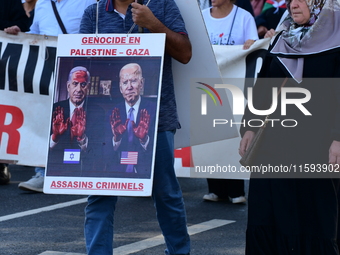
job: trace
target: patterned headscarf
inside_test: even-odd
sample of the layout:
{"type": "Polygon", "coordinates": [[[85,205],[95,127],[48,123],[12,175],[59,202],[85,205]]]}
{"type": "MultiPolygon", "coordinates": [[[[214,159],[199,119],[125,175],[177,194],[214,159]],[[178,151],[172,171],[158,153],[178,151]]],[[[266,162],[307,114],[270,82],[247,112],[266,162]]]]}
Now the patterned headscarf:
{"type": "MultiPolygon", "coordinates": [[[[316,21],[324,5],[325,1],[326,0],[306,0],[307,5],[309,8],[310,14],[311,16],[307,24],[301,25],[297,24],[291,19],[288,30],[288,36],[290,37],[294,37],[296,33],[297,34],[299,35],[297,39],[302,39],[302,37],[306,34],[316,21]]],[[[291,15],[290,7],[291,1],[292,0],[288,0],[287,2],[287,6],[289,14],[291,15]]]]}
{"type": "MultiPolygon", "coordinates": [[[[331,49],[340,48],[340,0],[305,0],[308,6],[311,14],[309,21],[303,25],[299,25],[295,23],[290,15],[284,20],[278,30],[283,31],[276,43],[270,52],[278,56],[281,62],[296,81],[300,83],[302,79],[304,59],[303,57],[307,55],[317,54],[331,49]]],[[[287,8],[290,14],[290,9],[291,0],[286,0],[287,8]]]]}

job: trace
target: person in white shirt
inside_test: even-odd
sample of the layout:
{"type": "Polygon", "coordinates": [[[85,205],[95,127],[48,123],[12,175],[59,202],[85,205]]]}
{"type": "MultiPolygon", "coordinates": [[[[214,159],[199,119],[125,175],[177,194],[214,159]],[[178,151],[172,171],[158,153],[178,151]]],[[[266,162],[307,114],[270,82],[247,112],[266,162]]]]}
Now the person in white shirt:
{"type": "Polygon", "coordinates": [[[244,45],[244,49],[248,49],[258,38],[256,26],[255,21],[253,17],[250,13],[243,9],[235,5],[233,0],[212,0],[212,7],[203,10],[202,13],[205,24],[207,29],[208,35],[210,40],[213,45],[244,45]]]}
{"type": "MultiPolygon", "coordinates": [[[[35,10],[35,16],[32,24],[29,33],[56,36],[63,33],[58,23],[52,8],[51,0],[39,0],[36,5],[35,10]]],[[[56,8],[65,27],[68,34],[75,34],[79,32],[79,28],[81,19],[84,11],[88,6],[96,2],[96,0],[83,0],[79,1],[65,0],[52,0],[56,3],[56,8]]]]}
{"type": "MultiPolygon", "coordinates": [[[[235,0],[211,0],[212,7],[203,10],[202,13],[211,44],[216,45],[243,45],[243,49],[249,49],[250,47],[258,38],[257,30],[253,16],[250,13],[234,4],[235,0]]],[[[246,202],[244,187],[244,180],[226,179],[207,179],[208,185],[208,194],[204,195],[202,199],[209,201],[229,200],[235,204],[246,202]]]]}

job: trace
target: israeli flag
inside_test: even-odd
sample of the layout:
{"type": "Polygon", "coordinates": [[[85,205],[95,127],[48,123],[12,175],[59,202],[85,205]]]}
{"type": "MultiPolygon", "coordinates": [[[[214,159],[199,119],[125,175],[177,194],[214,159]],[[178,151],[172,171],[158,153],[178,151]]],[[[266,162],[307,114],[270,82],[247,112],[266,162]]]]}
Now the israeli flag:
{"type": "Polygon", "coordinates": [[[64,151],[64,155],[63,162],[67,164],[78,164],[80,161],[80,149],[65,149],[64,151]]]}

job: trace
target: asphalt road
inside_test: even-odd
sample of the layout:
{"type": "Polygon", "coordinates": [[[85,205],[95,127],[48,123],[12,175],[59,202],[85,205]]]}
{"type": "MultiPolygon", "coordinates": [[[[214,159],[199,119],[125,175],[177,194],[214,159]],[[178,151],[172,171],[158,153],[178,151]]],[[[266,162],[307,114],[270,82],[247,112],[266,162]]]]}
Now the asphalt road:
{"type": "MultiPolygon", "coordinates": [[[[11,182],[7,185],[0,185],[0,255],[86,255],[83,233],[84,211],[86,203],[86,196],[64,195],[50,195],[39,193],[20,191],[17,186],[19,182],[28,180],[34,173],[34,168],[11,165],[10,170],[12,175],[11,182]]],[[[202,197],[207,191],[206,179],[179,178],[186,206],[189,230],[191,235],[192,248],[191,255],[244,255],[247,205],[235,205],[228,202],[203,202],[202,197]]],[[[162,255],[164,250],[165,246],[155,215],[152,198],[122,197],[118,201],[115,216],[115,222],[114,255],[132,254],[145,255],[162,255]]]]}

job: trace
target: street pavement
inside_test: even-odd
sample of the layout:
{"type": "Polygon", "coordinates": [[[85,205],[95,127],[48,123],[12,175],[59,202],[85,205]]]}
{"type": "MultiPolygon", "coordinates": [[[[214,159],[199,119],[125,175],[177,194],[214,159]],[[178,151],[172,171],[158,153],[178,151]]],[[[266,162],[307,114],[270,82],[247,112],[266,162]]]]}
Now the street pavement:
{"type": "MultiPolygon", "coordinates": [[[[84,217],[84,209],[86,205],[86,196],[72,195],[49,195],[41,193],[23,191],[17,188],[19,182],[28,180],[34,173],[34,168],[21,166],[11,165],[10,170],[12,175],[11,182],[7,185],[0,185],[0,255],[86,255],[83,231],[84,217]]],[[[214,202],[204,202],[201,197],[207,192],[207,184],[205,179],[179,178],[183,193],[187,212],[188,227],[192,246],[191,255],[244,255],[247,205],[232,204],[226,201],[214,202]]],[[[164,255],[165,245],[156,218],[152,198],[120,197],[118,201],[115,216],[115,222],[114,255],[132,254],[139,255],[164,255]]]]}

